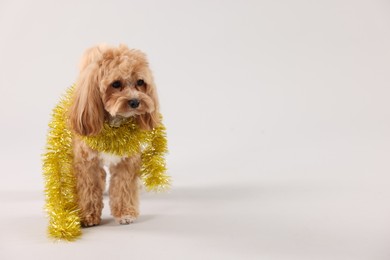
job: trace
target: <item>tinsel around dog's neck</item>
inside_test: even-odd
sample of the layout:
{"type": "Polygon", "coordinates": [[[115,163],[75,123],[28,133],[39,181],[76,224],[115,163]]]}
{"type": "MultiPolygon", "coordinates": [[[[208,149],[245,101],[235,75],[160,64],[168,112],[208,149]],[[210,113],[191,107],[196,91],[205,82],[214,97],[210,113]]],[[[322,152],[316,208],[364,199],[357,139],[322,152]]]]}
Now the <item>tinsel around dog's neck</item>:
{"type": "Polygon", "coordinates": [[[95,150],[99,152],[103,152],[108,153],[119,156],[126,156],[130,157],[140,152],[140,146],[144,143],[150,143],[150,140],[146,140],[151,137],[151,131],[144,131],[140,130],[138,126],[135,122],[134,118],[129,118],[120,122],[115,122],[115,125],[112,125],[112,121],[105,121],[101,130],[97,135],[89,136],[79,136],[88,146],[95,150]]]}
{"type": "Polygon", "coordinates": [[[142,163],[141,166],[140,175],[145,185],[148,190],[157,190],[164,189],[169,186],[169,177],[165,175],[166,169],[164,156],[167,152],[167,143],[165,129],[163,123],[151,130],[141,130],[133,117],[128,119],[123,121],[119,126],[112,127],[109,122],[105,122],[100,133],[94,136],[81,136],[82,140],[90,147],[95,150],[120,156],[125,156],[129,157],[141,152],[142,163]]]}
{"type": "MultiPolygon", "coordinates": [[[[75,87],[71,87],[53,110],[52,119],[49,125],[49,132],[47,138],[47,145],[43,160],[43,171],[45,179],[46,209],[49,216],[49,226],[48,231],[50,236],[57,239],[73,240],[81,235],[81,228],[79,214],[79,210],[77,205],[76,182],[73,170],[73,154],[72,141],[74,135],[69,128],[67,122],[67,113],[71,103],[71,99],[75,87]]],[[[167,143],[165,129],[163,123],[149,131],[141,130],[133,118],[121,122],[117,127],[110,126],[109,122],[105,122],[101,131],[98,135],[89,137],[80,136],[91,148],[101,152],[111,153],[120,156],[131,156],[141,152],[142,163],[139,174],[145,185],[148,190],[162,190],[169,187],[170,178],[166,173],[166,168],[164,155],[167,153],[167,143]]]]}

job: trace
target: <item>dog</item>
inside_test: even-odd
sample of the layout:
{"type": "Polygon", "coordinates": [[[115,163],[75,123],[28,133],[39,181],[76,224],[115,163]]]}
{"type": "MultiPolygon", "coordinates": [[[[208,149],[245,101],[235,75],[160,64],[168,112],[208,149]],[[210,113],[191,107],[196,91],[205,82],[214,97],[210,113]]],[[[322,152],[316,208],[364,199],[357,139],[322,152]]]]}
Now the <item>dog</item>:
{"type": "Polygon", "coordinates": [[[109,202],[111,213],[119,224],[131,224],[139,215],[139,189],[140,185],[138,175],[141,165],[141,153],[130,156],[120,156],[96,150],[91,147],[84,141],[83,137],[98,135],[106,122],[113,127],[117,127],[131,117],[141,130],[151,130],[160,124],[159,103],[155,83],[145,54],[139,50],[131,49],[124,45],[113,47],[106,45],[98,45],[87,50],[80,61],[80,72],[76,82],[74,92],[69,109],[69,129],[74,133],[72,142],[73,156],[73,169],[76,182],[77,201],[81,224],[85,227],[100,225],[103,206],[103,195],[106,185],[106,173],[104,166],[108,168],[111,176],[109,186],[109,202]]]}

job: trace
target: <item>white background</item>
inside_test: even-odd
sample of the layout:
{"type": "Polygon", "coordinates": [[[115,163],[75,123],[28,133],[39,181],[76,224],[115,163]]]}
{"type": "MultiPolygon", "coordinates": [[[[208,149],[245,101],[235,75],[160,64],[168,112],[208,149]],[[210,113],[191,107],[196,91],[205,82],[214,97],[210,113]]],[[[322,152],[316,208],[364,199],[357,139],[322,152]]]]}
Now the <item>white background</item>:
{"type": "Polygon", "coordinates": [[[390,260],[390,87],[390,3],[386,1],[333,0],[327,1],[292,1],[284,0],[252,1],[22,1],[0,0],[0,143],[1,147],[0,216],[0,259],[221,259],[301,259],[390,260]],[[78,60],[85,49],[102,42],[115,45],[122,43],[147,52],[155,76],[169,137],[169,169],[174,181],[172,191],[166,194],[146,194],[142,196],[141,217],[133,225],[119,226],[114,223],[106,205],[102,226],[84,230],[82,239],[74,243],[53,243],[47,239],[40,156],[43,152],[50,112],[65,89],[76,80],[78,60]]]}

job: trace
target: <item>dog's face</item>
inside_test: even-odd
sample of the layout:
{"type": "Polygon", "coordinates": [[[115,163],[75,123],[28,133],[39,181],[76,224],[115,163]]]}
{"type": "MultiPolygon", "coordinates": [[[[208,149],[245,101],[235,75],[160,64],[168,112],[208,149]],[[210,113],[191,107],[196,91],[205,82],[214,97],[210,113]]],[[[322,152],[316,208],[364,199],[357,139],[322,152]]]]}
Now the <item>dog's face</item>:
{"type": "Polygon", "coordinates": [[[159,122],[158,101],[154,81],[145,56],[141,51],[129,49],[126,46],[122,45],[117,48],[102,46],[95,47],[87,50],[82,59],[80,67],[80,75],[76,85],[75,93],[70,112],[70,125],[75,132],[81,135],[94,135],[99,133],[105,120],[120,118],[134,117],[142,129],[150,129],[156,126],[159,122]]]}

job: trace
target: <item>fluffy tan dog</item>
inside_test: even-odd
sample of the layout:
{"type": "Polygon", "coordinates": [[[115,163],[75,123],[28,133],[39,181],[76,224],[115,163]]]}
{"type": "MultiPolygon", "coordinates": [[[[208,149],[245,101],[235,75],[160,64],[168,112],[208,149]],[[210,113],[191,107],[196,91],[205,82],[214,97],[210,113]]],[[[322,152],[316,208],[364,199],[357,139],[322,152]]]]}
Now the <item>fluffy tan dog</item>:
{"type": "MultiPolygon", "coordinates": [[[[89,136],[98,134],[102,128],[105,121],[114,126],[119,126],[126,118],[134,117],[141,129],[151,129],[159,124],[159,106],[154,81],[145,56],[142,52],[121,45],[117,48],[104,45],[100,45],[86,51],[81,61],[80,68],[80,74],[77,81],[74,97],[69,111],[70,129],[80,136],[89,136]]],[[[103,205],[103,194],[105,187],[106,172],[102,166],[108,166],[111,175],[109,189],[109,195],[111,212],[119,224],[128,224],[134,221],[139,214],[139,190],[138,175],[140,164],[140,155],[129,157],[120,157],[91,149],[81,138],[76,135],[73,141],[74,162],[74,168],[76,179],[76,185],[81,221],[83,226],[92,226],[100,224],[103,205]]]]}

